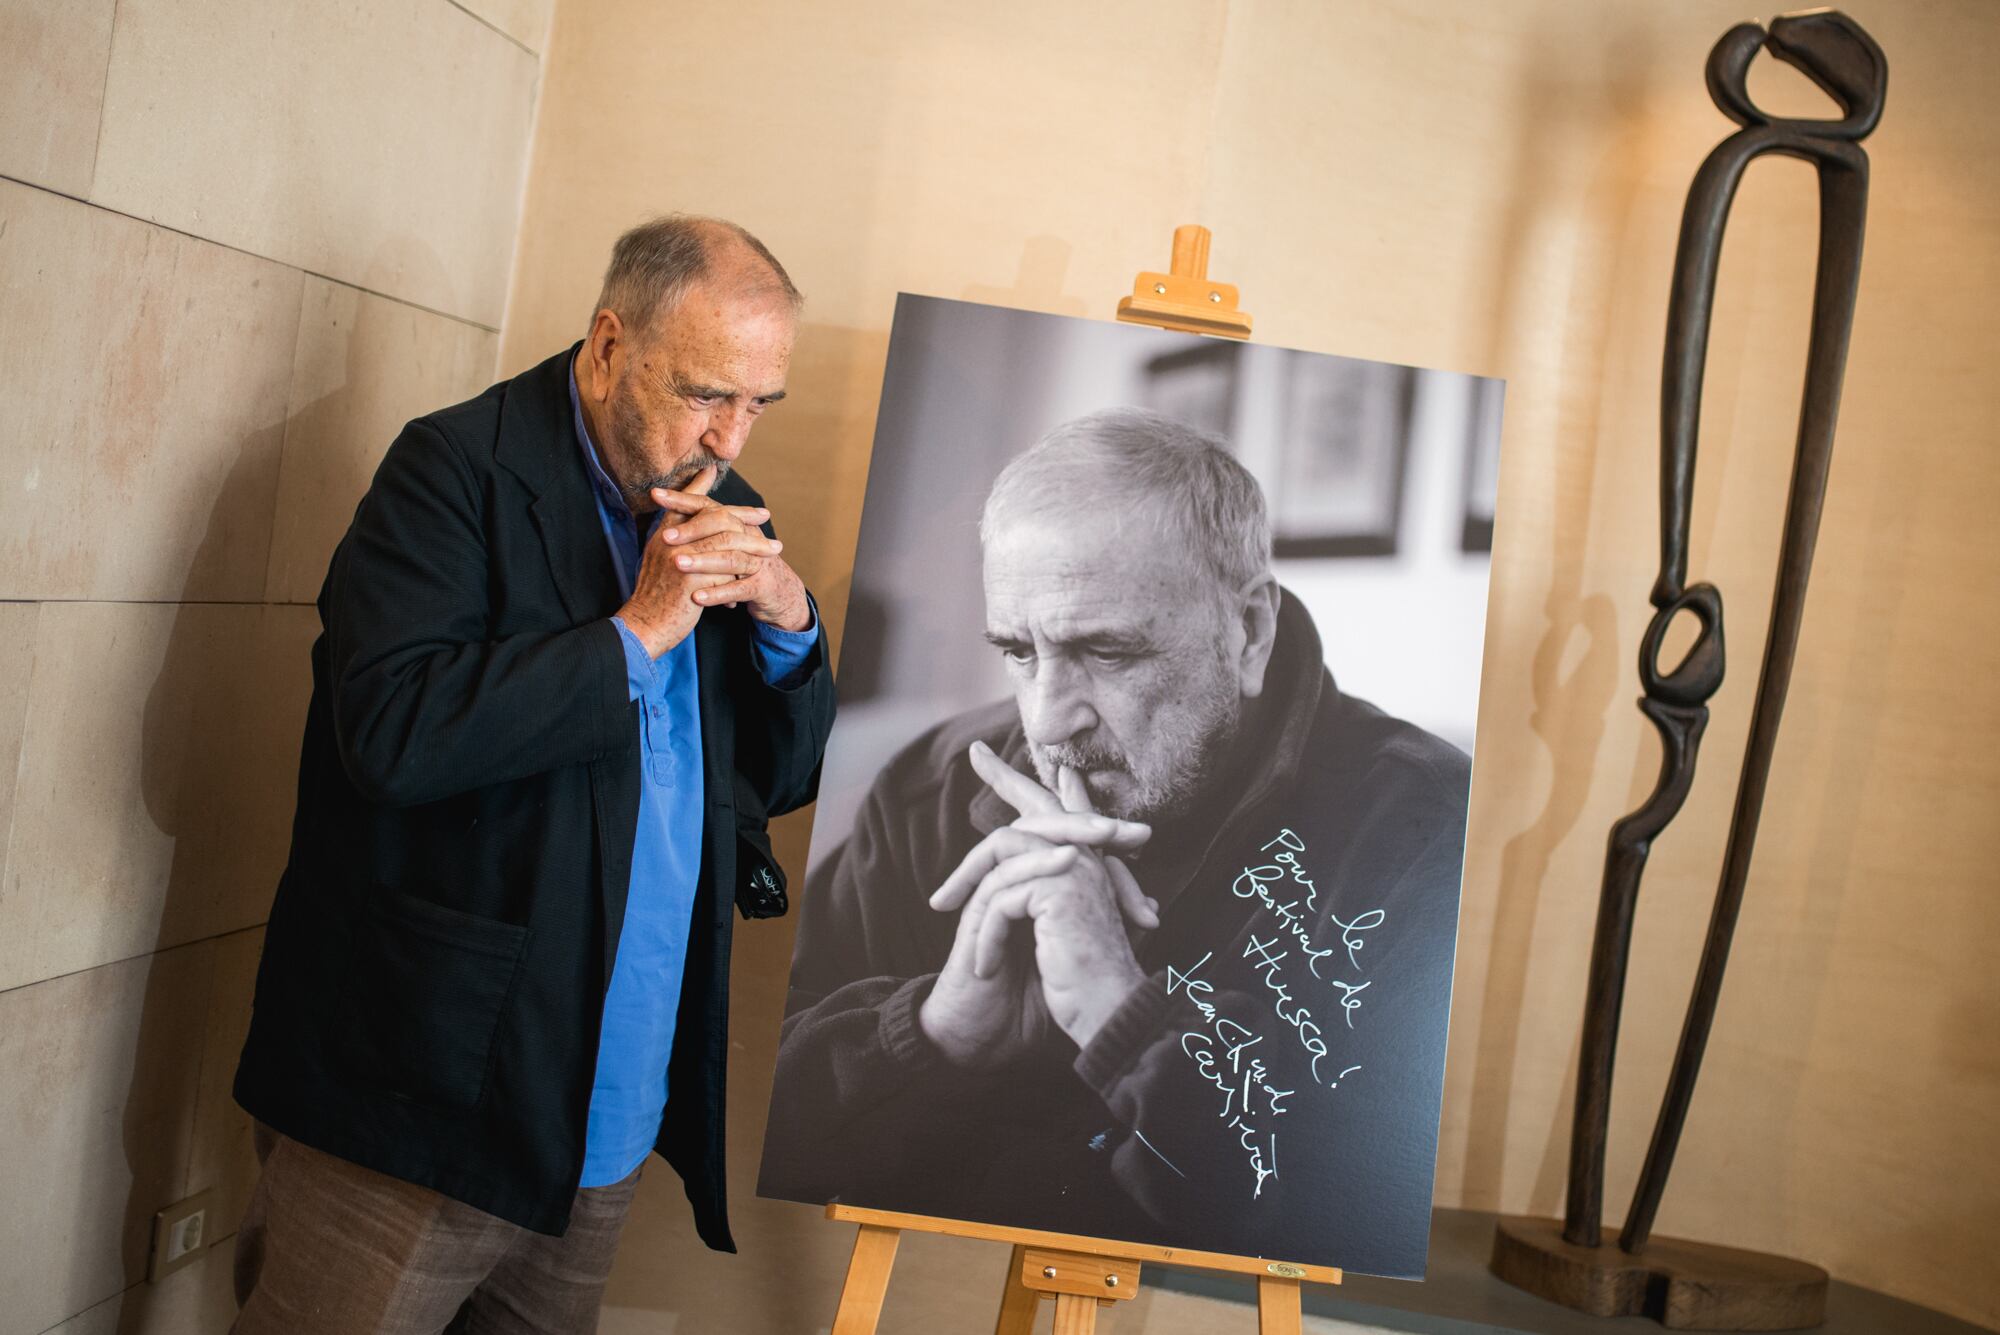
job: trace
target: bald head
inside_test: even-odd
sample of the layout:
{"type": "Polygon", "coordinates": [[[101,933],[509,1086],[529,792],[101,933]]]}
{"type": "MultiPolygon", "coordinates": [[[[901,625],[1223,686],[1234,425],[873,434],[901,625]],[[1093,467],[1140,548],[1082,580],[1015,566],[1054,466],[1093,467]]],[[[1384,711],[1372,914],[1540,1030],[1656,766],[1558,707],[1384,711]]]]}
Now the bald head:
{"type": "Polygon", "coordinates": [[[1194,559],[1196,576],[1208,576],[1218,593],[1228,599],[1270,571],[1271,531],[1261,487],[1218,437],[1155,412],[1125,406],[1088,414],[1057,425],[1003,470],[990,491],[981,519],[981,541],[989,545],[1012,523],[1035,511],[1087,519],[1091,525],[1164,538],[1194,559]]]}
{"type": "Polygon", "coordinates": [[[652,333],[698,287],[710,295],[740,307],[775,307],[795,317],[804,299],[774,255],[748,230],[727,220],[674,213],[642,224],[625,233],[616,243],[595,311],[612,310],[632,333],[642,336],[652,333]]]}

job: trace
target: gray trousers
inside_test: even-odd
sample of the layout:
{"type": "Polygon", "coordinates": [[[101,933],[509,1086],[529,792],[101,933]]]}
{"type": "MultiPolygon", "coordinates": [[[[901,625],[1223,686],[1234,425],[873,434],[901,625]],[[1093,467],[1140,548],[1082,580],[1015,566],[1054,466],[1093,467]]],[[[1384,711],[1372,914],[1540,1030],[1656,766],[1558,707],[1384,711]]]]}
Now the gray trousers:
{"type": "Polygon", "coordinates": [[[568,1231],[559,1238],[532,1232],[432,1191],[338,1159],[258,1126],[256,1143],[263,1168],[236,1240],[235,1285],[241,1310],[232,1329],[238,1335],[582,1335],[594,1332],[613,1257],[642,1170],[617,1183],[578,1191],[568,1231]]]}

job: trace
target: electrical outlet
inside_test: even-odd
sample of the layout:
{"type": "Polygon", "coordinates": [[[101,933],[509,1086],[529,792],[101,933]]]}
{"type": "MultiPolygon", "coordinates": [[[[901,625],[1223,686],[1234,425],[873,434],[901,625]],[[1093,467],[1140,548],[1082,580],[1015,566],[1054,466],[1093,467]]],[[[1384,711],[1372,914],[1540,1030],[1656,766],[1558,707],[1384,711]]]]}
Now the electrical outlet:
{"type": "Polygon", "coordinates": [[[156,1282],[164,1276],[191,1263],[200,1253],[207,1239],[212,1192],[205,1190],[155,1213],[152,1235],[152,1245],[147,1277],[149,1282],[156,1282]]]}

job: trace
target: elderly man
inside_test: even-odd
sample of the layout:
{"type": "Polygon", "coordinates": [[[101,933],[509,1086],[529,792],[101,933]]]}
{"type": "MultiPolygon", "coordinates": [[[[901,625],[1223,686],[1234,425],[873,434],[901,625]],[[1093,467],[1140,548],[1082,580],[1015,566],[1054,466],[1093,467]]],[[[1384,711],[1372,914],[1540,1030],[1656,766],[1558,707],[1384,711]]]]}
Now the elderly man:
{"type": "Polygon", "coordinates": [[[987,498],[981,528],[988,636],[1014,681],[1014,699],[942,723],[891,760],[866,799],[849,838],[816,872],[805,899],[762,1178],[763,1192],[1066,1232],[1244,1251],[1398,1274],[1422,1269],[1470,766],[1456,748],[1335,689],[1311,618],[1274,580],[1262,492],[1220,441],[1149,412],[1114,409],[1063,424],[1004,469],[987,498]]]}
{"type": "Polygon", "coordinates": [[[411,422],[390,448],[334,557],[323,589],[291,855],[273,909],[235,1096],[259,1121],[264,1168],[238,1242],[240,1332],[590,1331],[642,1161],[657,1149],[682,1175],[702,1238],[726,1250],[722,1119],[731,910],[762,917],[783,907],[763,822],[811,800],[832,711],[831,681],[812,601],[783,556],[758,495],[731,470],[760,414],[783,398],[800,297],[782,266],[749,232],[724,222],[675,216],[639,227],[618,240],[586,339],[470,401],[411,422]]]}

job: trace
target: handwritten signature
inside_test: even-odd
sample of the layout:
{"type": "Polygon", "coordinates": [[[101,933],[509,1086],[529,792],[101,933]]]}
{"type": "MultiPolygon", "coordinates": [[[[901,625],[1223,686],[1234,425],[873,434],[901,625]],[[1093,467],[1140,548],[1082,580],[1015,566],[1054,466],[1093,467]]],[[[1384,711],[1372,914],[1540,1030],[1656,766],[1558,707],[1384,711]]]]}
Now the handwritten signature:
{"type": "MultiPolygon", "coordinates": [[[[1230,888],[1234,898],[1257,901],[1280,927],[1267,939],[1253,931],[1241,956],[1260,977],[1276,1016],[1290,1028],[1300,1047],[1310,1056],[1310,1078],[1329,1092],[1362,1067],[1350,1064],[1328,1079],[1320,1069],[1331,1052],[1320,1022],[1293,991],[1284,968],[1294,957],[1303,958],[1313,979],[1337,991],[1343,1021],[1349,1030],[1373,980],[1349,982],[1321,969],[1321,962],[1338,952],[1315,944],[1310,924],[1319,917],[1318,890],[1302,859],[1307,844],[1293,831],[1286,827],[1259,849],[1270,861],[1242,868],[1230,888]]],[[[1219,1011],[1214,985],[1201,974],[1215,956],[1212,950],[1188,968],[1167,966],[1167,994],[1185,996],[1202,1018],[1199,1025],[1180,1034],[1180,1050],[1193,1063],[1200,1078],[1221,1094],[1218,1118],[1234,1133],[1254,1178],[1252,1199],[1260,1198],[1266,1181],[1277,1176],[1277,1137],[1262,1121],[1284,1115],[1295,1090],[1278,1088],[1258,1049],[1264,1035],[1219,1011]]],[[[1345,920],[1330,911],[1323,915],[1338,928],[1349,965],[1358,973],[1367,935],[1387,922],[1386,912],[1378,907],[1345,920]]]]}
{"type": "Polygon", "coordinates": [[[1247,1026],[1220,1014],[1218,1007],[1206,998],[1214,993],[1212,984],[1197,975],[1213,956],[1211,951],[1186,972],[1168,965],[1167,994],[1182,991],[1202,1015],[1205,1028],[1184,1032],[1179,1047],[1195,1064],[1199,1075],[1223,1094],[1219,1119],[1238,1134],[1237,1139],[1253,1175],[1253,1199],[1260,1198],[1265,1181],[1277,1175],[1277,1133],[1261,1131],[1259,1117],[1284,1115],[1288,1110],[1282,1102],[1296,1092],[1271,1085],[1265,1062],[1248,1052],[1264,1040],[1247,1026]],[[1261,1095],[1264,1101],[1260,1107],[1252,1095],[1261,1095]]]}

